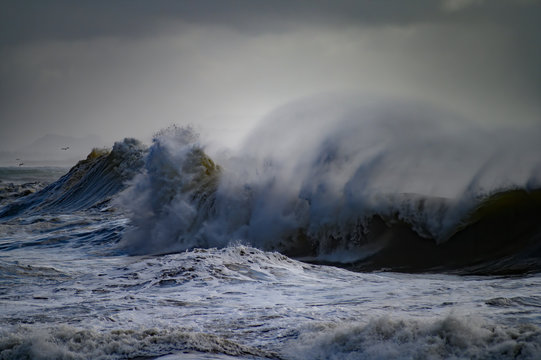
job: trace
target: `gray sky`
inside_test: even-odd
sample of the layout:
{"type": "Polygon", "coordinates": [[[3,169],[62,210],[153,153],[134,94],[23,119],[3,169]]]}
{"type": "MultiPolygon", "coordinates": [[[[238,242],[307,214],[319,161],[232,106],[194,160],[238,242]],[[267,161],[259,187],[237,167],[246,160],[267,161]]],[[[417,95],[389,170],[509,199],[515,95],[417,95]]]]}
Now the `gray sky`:
{"type": "Polygon", "coordinates": [[[183,1],[163,0],[71,1],[67,0],[33,1],[0,0],[0,151],[14,151],[47,134],[80,137],[95,134],[108,143],[130,136],[147,139],[155,132],[173,123],[192,124],[210,138],[232,146],[272,110],[288,102],[321,93],[354,92],[417,99],[458,112],[488,127],[504,126],[515,127],[541,122],[541,2],[534,0],[474,0],[256,1],[183,1]]]}

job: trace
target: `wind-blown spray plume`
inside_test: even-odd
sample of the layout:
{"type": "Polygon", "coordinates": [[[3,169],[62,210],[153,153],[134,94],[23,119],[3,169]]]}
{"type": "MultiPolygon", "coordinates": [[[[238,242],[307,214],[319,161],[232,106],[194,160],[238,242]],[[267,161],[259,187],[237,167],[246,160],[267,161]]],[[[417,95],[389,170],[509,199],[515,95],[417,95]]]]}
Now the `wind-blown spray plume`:
{"type": "MultiPolygon", "coordinates": [[[[514,218],[496,197],[501,192],[514,190],[506,195],[524,218],[532,219],[539,210],[540,199],[535,189],[539,184],[540,161],[535,155],[541,148],[533,139],[540,131],[484,132],[458,115],[416,102],[332,96],[309,99],[288,105],[271,114],[248,138],[238,155],[220,160],[223,168],[212,162],[192,129],[175,127],[158,133],[148,155],[144,173],[138,176],[120,201],[131,213],[132,226],[124,236],[125,245],[134,253],[162,253],[201,247],[222,247],[232,242],[241,242],[267,250],[276,250],[286,254],[320,261],[347,262],[367,261],[374,266],[389,264],[417,267],[438,266],[430,257],[447,264],[444,253],[451,252],[450,259],[463,265],[476,259],[460,252],[477,234],[470,225],[478,222],[480,207],[501,208],[486,219],[485,226],[496,226],[498,222],[512,226],[514,218]],[[396,251],[405,249],[412,253],[401,258],[396,251]],[[416,248],[423,249],[425,259],[415,256],[416,248]]],[[[538,226],[529,220],[524,240],[530,245],[530,238],[537,236],[538,226]]],[[[482,249],[493,253],[481,238],[482,249]]]]}

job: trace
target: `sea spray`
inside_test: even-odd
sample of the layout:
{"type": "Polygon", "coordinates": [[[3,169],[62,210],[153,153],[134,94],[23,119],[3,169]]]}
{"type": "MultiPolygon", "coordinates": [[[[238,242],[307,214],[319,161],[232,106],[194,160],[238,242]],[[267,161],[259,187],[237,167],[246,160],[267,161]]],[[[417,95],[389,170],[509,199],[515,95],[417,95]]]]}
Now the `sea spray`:
{"type": "Polygon", "coordinates": [[[146,159],[144,171],[136,176],[131,187],[119,197],[117,204],[128,210],[131,217],[131,226],[124,235],[124,243],[132,253],[161,253],[197,247],[216,246],[220,244],[209,244],[201,234],[205,221],[209,216],[211,199],[216,191],[220,169],[204,152],[198,141],[198,136],[191,127],[184,128],[173,126],[156,134],[146,159]]]}
{"type": "MultiPolygon", "coordinates": [[[[400,160],[415,166],[407,156],[431,157],[402,144],[394,149],[378,131],[375,123],[366,127],[336,120],[336,126],[313,125],[315,141],[297,137],[304,125],[274,140],[275,154],[265,136],[254,135],[262,146],[223,157],[211,152],[192,130],[172,127],[159,133],[149,149],[130,138],[114,146],[112,153],[96,151],[48,188],[13,200],[22,207],[0,219],[0,358],[98,358],[229,359],[468,358],[537,359],[540,351],[541,192],[536,154],[535,131],[493,134],[494,143],[487,144],[478,168],[473,170],[456,197],[427,188],[424,192],[413,192],[415,185],[399,182],[400,160]],[[448,233],[441,232],[454,217],[461,220],[448,233]],[[288,153],[296,141],[306,141],[307,147],[288,153]],[[463,274],[499,274],[495,276],[457,276],[448,272],[463,274]],[[166,253],[158,256],[128,256],[129,254],[166,253]],[[369,146],[360,150],[356,137],[369,146]],[[118,201],[111,202],[126,185],[118,201]],[[385,191],[395,185],[397,193],[385,191]]],[[[342,118],[352,106],[331,108],[309,102],[286,107],[285,114],[299,105],[305,112],[292,111],[290,119],[329,117],[340,108],[342,118]]],[[[427,150],[469,141],[469,135],[461,136],[456,125],[420,129],[443,135],[427,150]]],[[[427,182],[463,169],[433,165],[437,173],[417,174],[427,182]]],[[[420,138],[411,147],[423,146],[430,137],[420,138]]],[[[483,144],[485,138],[472,129],[472,136],[483,144]]],[[[458,147],[454,155],[475,147],[458,147]]],[[[396,132],[415,137],[399,126],[396,132]]],[[[276,125],[276,132],[289,127],[276,125]]]]}
{"type": "MultiPolygon", "coordinates": [[[[291,256],[334,262],[352,262],[368,258],[390,246],[398,253],[406,248],[427,247],[426,253],[442,251],[437,247],[459,235],[465,244],[472,235],[464,236],[463,229],[470,215],[483,200],[499,192],[536,186],[539,160],[530,154],[541,146],[527,138],[535,136],[537,131],[506,133],[509,137],[484,131],[456,114],[412,101],[367,99],[361,100],[353,96],[309,99],[288,105],[274,112],[250,135],[239,153],[227,158],[220,158],[220,167],[207,155],[200,139],[191,128],[172,127],[157,134],[146,158],[145,171],[134,179],[131,187],[119,199],[118,203],[129,212],[132,226],[125,232],[123,244],[132,253],[166,253],[201,247],[223,247],[231,243],[244,243],[265,250],[275,250],[291,256]],[[502,164],[494,159],[499,153],[502,158],[502,164]]],[[[536,210],[537,200],[533,199],[532,206],[526,204],[523,213],[528,219],[536,210]]],[[[504,223],[513,223],[513,219],[507,215],[497,216],[504,223]]],[[[415,267],[426,268],[419,259],[414,259],[415,267]]],[[[537,229],[531,228],[527,236],[536,236],[537,229]]]]}

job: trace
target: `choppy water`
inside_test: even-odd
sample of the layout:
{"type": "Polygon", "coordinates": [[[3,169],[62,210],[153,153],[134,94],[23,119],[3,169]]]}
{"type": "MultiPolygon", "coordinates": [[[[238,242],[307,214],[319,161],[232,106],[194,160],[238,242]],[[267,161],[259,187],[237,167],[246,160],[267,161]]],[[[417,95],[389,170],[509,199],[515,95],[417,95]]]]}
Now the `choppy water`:
{"type": "Polygon", "coordinates": [[[190,359],[269,358],[292,359],[425,358],[537,358],[541,352],[541,277],[536,274],[517,276],[462,276],[439,274],[412,274],[385,272],[358,273],[335,267],[302,263],[275,252],[267,252],[243,245],[232,245],[222,249],[210,248],[157,256],[129,256],[117,249],[117,244],[128,220],[121,212],[104,207],[66,214],[26,216],[5,221],[0,225],[0,357],[8,359],[32,358],[39,359],[71,358],[75,359],[161,357],[165,359],[190,359]]]}
{"type": "MultiPolygon", "coordinates": [[[[389,121],[366,127],[351,122],[351,112],[344,123],[326,139],[312,134],[299,145],[285,134],[283,147],[265,152],[266,143],[247,143],[245,155],[208,157],[193,130],[175,127],[157,134],[150,148],[131,138],[115,144],[111,152],[95,151],[60,177],[53,169],[28,170],[37,175],[35,182],[13,168],[0,170],[3,195],[0,199],[0,359],[541,359],[541,221],[540,162],[528,155],[503,182],[493,183],[499,168],[491,160],[470,173],[463,167],[457,176],[438,163],[448,163],[472,145],[456,134],[435,132],[441,141],[435,143],[425,135],[407,134],[382,150],[383,134],[404,135],[389,121]],[[418,157],[428,148],[438,151],[425,158],[418,157]],[[411,159],[424,160],[418,167],[411,159]]],[[[499,163],[509,167],[512,151],[531,150],[531,143],[507,152],[499,163]]],[[[469,165],[482,160],[491,152],[484,148],[469,165]]]]}
{"type": "Polygon", "coordinates": [[[227,355],[239,358],[330,359],[355,358],[537,358],[541,350],[541,277],[534,275],[515,277],[473,277],[436,274],[356,273],[330,266],[309,265],[273,252],[265,252],[241,245],[218,249],[199,249],[170,255],[137,257],[111,254],[111,246],[125,222],[122,217],[97,212],[56,218],[39,218],[26,225],[4,224],[0,263],[0,297],[2,326],[0,348],[2,358],[134,358],[144,356],[156,357],[174,354],[171,358],[186,358],[186,352],[195,358],[220,359],[227,355]]]}

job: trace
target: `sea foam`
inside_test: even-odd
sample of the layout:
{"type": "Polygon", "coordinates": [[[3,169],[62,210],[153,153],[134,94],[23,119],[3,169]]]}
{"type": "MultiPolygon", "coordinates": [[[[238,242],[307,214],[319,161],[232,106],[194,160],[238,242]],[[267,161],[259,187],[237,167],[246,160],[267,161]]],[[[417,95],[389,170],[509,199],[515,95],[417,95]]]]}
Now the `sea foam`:
{"type": "Polygon", "coordinates": [[[410,359],[414,358],[427,359],[534,359],[541,351],[541,329],[533,325],[506,326],[491,324],[479,319],[450,316],[437,320],[394,319],[389,317],[375,318],[364,324],[322,324],[304,332],[297,343],[293,344],[287,351],[291,359],[410,359]]]}

